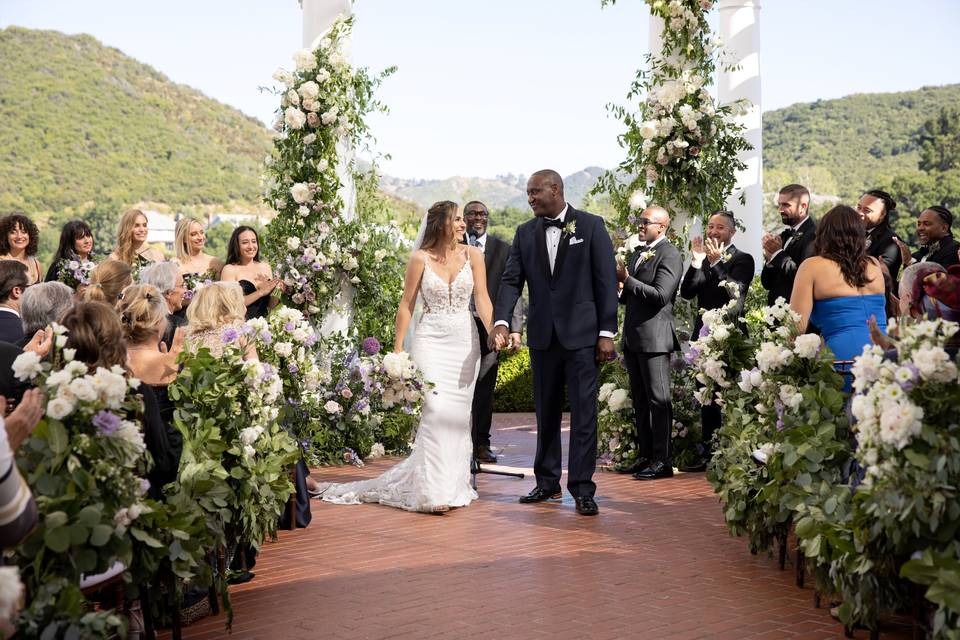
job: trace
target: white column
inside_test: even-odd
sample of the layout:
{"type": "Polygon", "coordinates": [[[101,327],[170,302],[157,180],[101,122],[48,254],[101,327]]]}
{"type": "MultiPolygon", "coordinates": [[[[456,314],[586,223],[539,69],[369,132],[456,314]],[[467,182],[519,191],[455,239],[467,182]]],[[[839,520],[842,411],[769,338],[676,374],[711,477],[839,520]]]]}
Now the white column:
{"type": "MultiPolygon", "coordinates": [[[[351,0],[302,0],[303,16],[303,46],[312,50],[339,18],[351,16],[351,0]]],[[[348,140],[342,138],[337,144],[338,158],[337,171],[341,186],[338,194],[344,204],[342,215],[347,221],[356,218],[356,191],[350,168],[354,151],[348,140]]],[[[343,311],[328,313],[322,323],[320,331],[324,335],[346,332],[350,325],[352,314],[352,299],[355,291],[348,281],[344,281],[335,302],[343,311]]],[[[342,40],[342,52],[349,61],[350,53],[349,37],[342,40]]]]}
{"type": "Polygon", "coordinates": [[[740,154],[740,158],[746,165],[746,169],[737,173],[737,186],[727,206],[745,226],[745,231],[738,232],[735,243],[739,248],[754,255],[758,269],[762,264],[761,238],[763,231],[761,79],[759,58],[760,44],[759,19],[760,4],[758,0],[719,0],[719,34],[724,41],[727,52],[726,61],[739,66],[738,70],[727,72],[720,70],[718,77],[718,97],[721,103],[728,103],[742,98],[747,100],[751,105],[746,114],[738,119],[745,127],[745,139],[754,146],[752,150],[740,154]],[[736,198],[742,191],[746,197],[746,205],[741,205],[736,198]]]}

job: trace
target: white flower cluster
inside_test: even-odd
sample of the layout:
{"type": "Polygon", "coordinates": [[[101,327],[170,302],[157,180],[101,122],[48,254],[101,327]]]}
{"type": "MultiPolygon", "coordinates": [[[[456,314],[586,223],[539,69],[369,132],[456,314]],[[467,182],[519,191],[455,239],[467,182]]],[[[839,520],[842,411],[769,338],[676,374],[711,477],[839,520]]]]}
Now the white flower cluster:
{"type": "Polygon", "coordinates": [[[729,316],[736,306],[736,299],[729,301],[722,307],[704,312],[702,317],[703,325],[700,336],[690,342],[690,349],[686,357],[696,370],[695,378],[703,387],[693,394],[702,405],[720,401],[719,394],[714,393],[713,385],[724,390],[732,385],[725,362],[727,342],[732,334],[739,330],[730,323],[729,316]]]}
{"type": "Polygon", "coordinates": [[[598,395],[598,399],[601,406],[600,413],[615,412],[632,409],[633,405],[632,400],[627,389],[621,388],[615,383],[609,382],[601,386],[598,395]]]}
{"type": "Polygon", "coordinates": [[[149,513],[152,511],[144,504],[139,502],[135,502],[128,507],[124,507],[119,509],[114,516],[114,522],[117,534],[121,536],[127,528],[144,513],[149,513]]]}
{"type": "Polygon", "coordinates": [[[11,620],[15,611],[20,607],[24,594],[24,586],[21,581],[18,567],[14,566],[4,566],[0,568],[0,619],[7,620],[11,620]]]}
{"type": "Polygon", "coordinates": [[[399,353],[389,353],[383,356],[382,364],[388,380],[382,393],[381,402],[383,407],[388,409],[401,404],[418,402],[422,397],[422,392],[410,383],[415,380],[419,371],[407,352],[399,353]]]}
{"type": "Polygon", "coordinates": [[[263,426],[258,425],[245,428],[240,431],[239,438],[243,454],[247,459],[252,457],[257,453],[254,445],[263,434],[265,430],[263,426]]]}

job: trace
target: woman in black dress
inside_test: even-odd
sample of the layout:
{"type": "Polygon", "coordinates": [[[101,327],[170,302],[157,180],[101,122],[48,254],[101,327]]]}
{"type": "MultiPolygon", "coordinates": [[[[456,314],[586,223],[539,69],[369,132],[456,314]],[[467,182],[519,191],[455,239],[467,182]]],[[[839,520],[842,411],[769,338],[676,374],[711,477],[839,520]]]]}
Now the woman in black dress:
{"type": "Polygon", "coordinates": [[[235,229],[229,241],[226,263],[221,272],[221,281],[238,281],[244,293],[244,303],[247,309],[246,319],[266,316],[270,308],[277,304],[278,299],[271,295],[276,290],[283,287],[282,279],[274,278],[270,265],[260,260],[259,239],[255,230],[251,227],[243,225],[235,229]]]}

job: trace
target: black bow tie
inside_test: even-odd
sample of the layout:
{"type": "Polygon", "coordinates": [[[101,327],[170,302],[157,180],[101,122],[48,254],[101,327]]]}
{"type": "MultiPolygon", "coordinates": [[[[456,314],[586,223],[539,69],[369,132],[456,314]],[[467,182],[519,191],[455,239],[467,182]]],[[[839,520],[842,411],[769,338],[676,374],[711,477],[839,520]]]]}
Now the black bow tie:
{"type": "Polygon", "coordinates": [[[544,217],[542,220],[543,225],[545,229],[552,227],[555,227],[562,230],[564,223],[559,217],[553,218],[548,218],[544,217]]]}

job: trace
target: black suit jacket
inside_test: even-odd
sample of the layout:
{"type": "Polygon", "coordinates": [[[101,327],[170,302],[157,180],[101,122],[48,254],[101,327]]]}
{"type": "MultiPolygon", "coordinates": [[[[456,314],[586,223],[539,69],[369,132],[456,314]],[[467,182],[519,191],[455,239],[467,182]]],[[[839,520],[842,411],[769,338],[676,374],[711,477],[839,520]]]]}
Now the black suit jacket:
{"type": "Polygon", "coordinates": [[[913,258],[918,261],[926,257],[926,262],[932,262],[947,267],[960,263],[960,258],[958,258],[958,250],[960,250],[960,244],[951,236],[944,237],[934,246],[928,247],[924,247],[912,254],[913,258]]]}
{"type": "Polygon", "coordinates": [[[691,339],[697,339],[702,325],[702,311],[720,308],[729,302],[731,298],[726,288],[721,284],[725,281],[737,282],[740,290],[735,310],[737,318],[742,315],[748,289],[755,272],[755,264],[753,256],[731,245],[728,249],[730,258],[711,267],[706,259],[699,269],[690,266],[684,276],[680,289],[680,296],[691,301],[696,296],[698,312],[691,339]]]}
{"type": "MultiPolygon", "coordinates": [[[[488,293],[492,303],[496,303],[499,292],[501,279],[509,257],[510,245],[504,241],[487,233],[484,245],[484,258],[486,273],[488,293]]],[[[514,308],[509,327],[511,333],[522,333],[523,325],[522,304],[519,300],[514,308]]]]}
{"type": "Polygon", "coordinates": [[[867,235],[867,254],[873,257],[880,259],[887,267],[894,282],[897,280],[902,261],[900,250],[898,246],[894,240],[896,236],[892,228],[888,227],[882,230],[872,229],[867,235]]]}
{"type": "Polygon", "coordinates": [[[24,337],[23,325],[20,317],[10,312],[4,310],[0,310],[0,341],[16,344],[24,337]]]}
{"type": "Polygon", "coordinates": [[[22,349],[13,344],[6,342],[0,342],[0,394],[18,403],[22,397],[23,393],[31,386],[27,383],[19,381],[13,374],[12,366],[15,359],[23,352],[22,349]]]}
{"type": "Polygon", "coordinates": [[[802,261],[813,255],[816,230],[816,224],[812,217],[808,217],[794,234],[791,229],[785,229],[780,235],[785,249],[779,252],[769,263],[765,264],[761,272],[761,285],[768,290],[768,304],[772,306],[778,297],[782,297],[789,302],[797,270],[802,261]]]}
{"type": "Polygon", "coordinates": [[[568,227],[575,227],[575,233],[564,232],[560,238],[554,269],[551,275],[543,222],[536,217],[520,225],[516,232],[502,277],[495,307],[495,321],[509,322],[524,285],[528,285],[529,305],[527,324],[528,347],[542,351],[549,347],[555,333],[563,348],[570,350],[596,346],[600,331],[617,332],[617,301],[616,270],[613,246],[602,218],[584,211],[579,211],[569,206],[564,220],[568,227]]]}
{"type": "Polygon", "coordinates": [[[682,273],[682,258],[678,249],[665,238],[653,248],[654,255],[640,262],[640,257],[648,249],[641,247],[632,254],[626,265],[628,276],[623,285],[620,302],[626,306],[623,333],[623,347],[635,352],[646,353],[665,353],[678,350],[680,346],[675,333],[674,318],[672,312],[682,273]]]}

